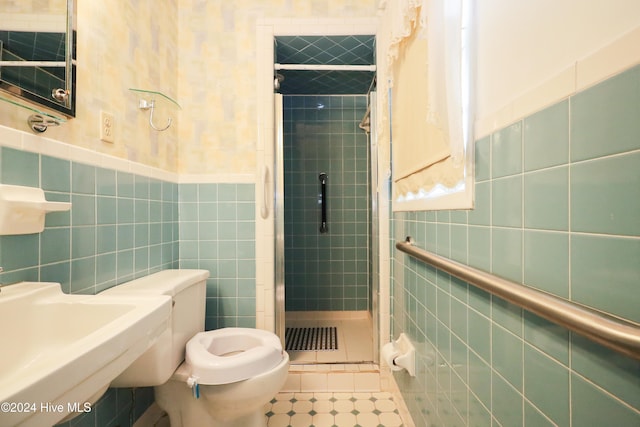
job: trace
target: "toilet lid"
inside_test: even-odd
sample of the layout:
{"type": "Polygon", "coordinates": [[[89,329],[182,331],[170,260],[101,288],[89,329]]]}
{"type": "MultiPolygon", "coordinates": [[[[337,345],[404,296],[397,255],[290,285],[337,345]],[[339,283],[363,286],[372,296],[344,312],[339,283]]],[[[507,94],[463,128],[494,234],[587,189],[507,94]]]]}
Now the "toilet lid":
{"type": "Polygon", "coordinates": [[[186,362],[190,369],[192,376],[196,378],[199,384],[208,385],[228,384],[252,378],[269,371],[278,365],[283,359],[283,352],[280,340],[276,335],[270,332],[251,328],[225,328],[216,330],[198,333],[188,341],[186,348],[186,362]]]}

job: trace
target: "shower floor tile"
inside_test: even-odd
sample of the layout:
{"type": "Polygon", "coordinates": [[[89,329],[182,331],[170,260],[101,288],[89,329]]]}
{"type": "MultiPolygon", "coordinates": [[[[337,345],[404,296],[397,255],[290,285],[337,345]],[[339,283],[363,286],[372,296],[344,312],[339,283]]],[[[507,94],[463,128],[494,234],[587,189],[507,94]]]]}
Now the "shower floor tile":
{"type": "Polygon", "coordinates": [[[264,408],[268,427],[330,427],[334,426],[347,427],[353,426],[370,427],[377,427],[381,425],[387,427],[397,427],[410,425],[404,423],[393,397],[390,393],[385,392],[369,393],[328,393],[278,393],[264,408]]]}
{"type": "Polygon", "coordinates": [[[289,354],[292,364],[329,363],[352,363],[371,362],[373,358],[373,333],[371,320],[366,312],[287,312],[286,317],[286,327],[337,327],[338,337],[338,350],[328,351],[290,351],[289,354]]]}

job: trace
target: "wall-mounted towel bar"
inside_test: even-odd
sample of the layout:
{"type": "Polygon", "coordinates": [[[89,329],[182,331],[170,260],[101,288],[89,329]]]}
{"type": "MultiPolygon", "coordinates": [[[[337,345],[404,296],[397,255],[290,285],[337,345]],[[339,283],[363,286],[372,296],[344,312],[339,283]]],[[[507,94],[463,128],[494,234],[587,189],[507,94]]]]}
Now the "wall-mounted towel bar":
{"type": "Polygon", "coordinates": [[[412,245],[411,238],[407,237],[407,241],[395,243],[397,249],[486,291],[550,321],[588,338],[604,346],[636,359],[640,360],[640,325],[612,317],[575,303],[529,287],[504,279],[418,248],[412,245]]]}

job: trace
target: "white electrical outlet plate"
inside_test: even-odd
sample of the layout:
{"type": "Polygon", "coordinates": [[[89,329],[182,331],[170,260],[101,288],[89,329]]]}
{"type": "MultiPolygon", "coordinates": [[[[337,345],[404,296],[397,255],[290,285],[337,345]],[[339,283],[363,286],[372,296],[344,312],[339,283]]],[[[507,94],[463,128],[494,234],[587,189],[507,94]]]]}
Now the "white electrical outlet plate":
{"type": "Polygon", "coordinates": [[[108,113],[101,110],[100,117],[100,140],[109,143],[114,143],[114,130],[115,120],[113,114],[108,113]]]}

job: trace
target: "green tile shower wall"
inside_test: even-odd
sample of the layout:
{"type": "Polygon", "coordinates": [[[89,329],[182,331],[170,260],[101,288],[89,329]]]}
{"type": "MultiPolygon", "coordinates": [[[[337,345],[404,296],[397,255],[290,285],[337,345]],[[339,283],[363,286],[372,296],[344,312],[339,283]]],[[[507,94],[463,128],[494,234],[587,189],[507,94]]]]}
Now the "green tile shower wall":
{"type": "Polygon", "coordinates": [[[368,153],[366,133],[357,127],[366,111],[366,96],[284,96],[285,222],[285,270],[286,310],[296,311],[319,310],[367,310],[369,305],[368,220],[368,153]],[[318,176],[322,172],[327,173],[327,206],[328,234],[319,234],[320,216],[320,184],[318,176]]]}
{"type": "MultiPolygon", "coordinates": [[[[469,211],[444,211],[395,214],[392,223],[396,240],[411,234],[419,246],[455,260],[635,322],[640,322],[640,159],[640,67],[636,67],[476,141],[476,209],[469,211]]],[[[413,379],[402,373],[395,375],[417,425],[539,426],[640,425],[640,363],[606,349],[394,250],[393,305],[393,336],[406,331],[419,348],[418,375],[413,379]]]]}
{"type": "Polygon", "coordinates": [[[255,208],[255,184],[180,184],[179,201],[180,229],[180,268],[199,268],[207,270],[211,273],[207,283],[206,330],[232,326],[245,327],[255,327],[256,299],[255,208]]]}

